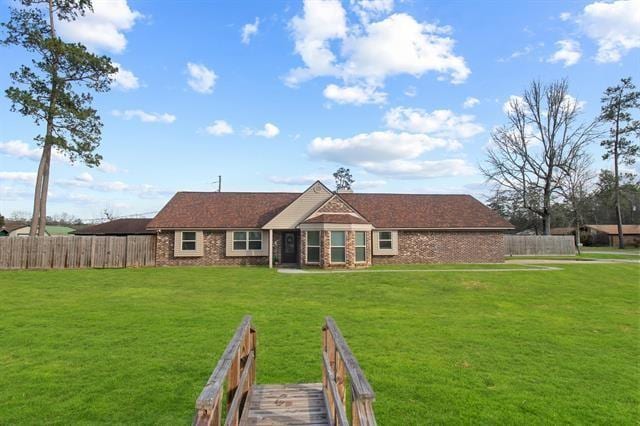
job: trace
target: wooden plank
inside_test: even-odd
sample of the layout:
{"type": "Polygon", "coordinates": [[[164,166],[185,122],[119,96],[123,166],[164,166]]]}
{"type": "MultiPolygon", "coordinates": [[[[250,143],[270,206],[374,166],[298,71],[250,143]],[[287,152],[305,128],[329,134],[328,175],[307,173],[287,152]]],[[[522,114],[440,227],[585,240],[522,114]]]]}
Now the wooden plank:
{"type": "Polygon", "coordinates": [[[249,353],[247,360],[238,384],[237,388],[230,405],[229,405],[227,417],[225,422],[225,426],[237,426],[239,422],[241,409],[241,404],[246,401],[247,394],[250,388],[251,383],[250,382],[251,370],[252,364],[255,362],[253,353],[249,353]]]}
{"type": "Polygon", "coordinates": [[[359,364],[350,349],[335,322],[331,317],[326,317],[325,322],[325,326],[331,334],[334,341],[336,349],[344,362],[345,368],[351,380],[351,385],[357,398],[375,399],[375,394],[371,386],[367,380],[359,364]]]}
{"type": "Polygon", "coordinates": [[[270,385],[257,385],[251,391],[248,398],[249,406],[242,418],[240,425],[270,425],[281,424],[327,425],[331,424],[324,402],[322,387],[322,383],[308,384],[270,385]]]}
{"type": "Polygon", "coordinates": [[[327,382],[330,393],[330,398],[333,402],[333,407],[328,407],[327,408],[330,412],[332,408],[336,411],[332,415],[336,425],[342,426],[346,426],[349,424],[347,418],[345,404],[341,402],[342,398],[339,393],[339,391],[336,383],[336,379],[331,370],[330,361],[326,353],[322,352],[324,367],[327,373],[327,382]]]}
{"type": "Polygon", "coordinates": [[[575,255],[575,240],[573,236],[533,236],[511,235],[504,235],[505,255],[575,255]]]}
{"type": "Polygon", "coordinates": [[[236,330],[233,337],[218,362],[213,372],[207,382],[196,402],[196,409],[201,410],[213,409],[216,398],[221,391],[224,380],[227,375],[230,368],[232,360],[239,349],[246,329],[250,328],[251,320],[251,316],[247,315],[243,319],[240,325],[236,330]]]}

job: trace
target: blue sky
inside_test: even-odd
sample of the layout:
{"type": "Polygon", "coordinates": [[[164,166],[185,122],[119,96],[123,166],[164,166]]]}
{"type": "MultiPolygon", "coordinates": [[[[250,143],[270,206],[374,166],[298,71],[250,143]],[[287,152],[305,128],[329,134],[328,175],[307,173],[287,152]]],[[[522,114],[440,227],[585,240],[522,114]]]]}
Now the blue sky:
{"type": "MultiPolygon", "coordinates": [[[[503,106],[510,96],[520,94],[532,79],[551,80],[568,77],[572,94],[583,106],[585,121],[598,114],[600,96],[606,87],[629,75],[640,81],[640,1],[592,2],[433,2],[381,0],[332,2],[236,1],[160,1],[94,0],[95,13],[77,22],[59,25],[62,38],[83,42],[96,52],[108,54],[122,69],[111,92],[97,95],[94,103],[105,123],[100,151],[105,165],[95,170],[57,158],[52,165],[49,214],[67,212],[82,218],[97,218],[105,208],[118,215],[158,211],[177,190],[212,190],[218,174],[222,174],[224,191],[302,191],[317,177],[332,185],[331,173],[340,166],[350,167],[356,180],[355,191],[378,192],[468,193],[480,196],[485,187],[478,171],[493,127],[504,123],[503,106]]],[[[0,98],[0,213],[8,216],[15,211],[30,211],[39,152],[32,138],[43,130],[10,110],[8,99],[0,98]]],[[[1,48],[0,89],[10,85],[8,74],[30,58],[16,48],[1,48]]],[[[593,145],[594,168],[610,167],[600,159],[600,148],[593,145]]],[[[10,1],[0,8],[0,20],[7,20],[10,1]]]]}

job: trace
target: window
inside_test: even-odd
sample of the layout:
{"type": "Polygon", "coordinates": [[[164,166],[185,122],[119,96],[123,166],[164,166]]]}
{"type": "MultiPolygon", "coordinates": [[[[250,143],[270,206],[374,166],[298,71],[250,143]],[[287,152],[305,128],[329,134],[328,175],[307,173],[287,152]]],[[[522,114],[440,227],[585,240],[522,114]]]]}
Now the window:
{"type": "Polygon", "coordinates": [[[306,231],[307,256],[307,263],[320,263],[320,231],[306,231]]]}
{"type": "Polygon", "coordinates": [[[182,233],[181,246],[181,250],[184,251],[195,251],[196,249],[196,232],[194,231],[185,231],[183,232],[182,233]]]}
{"type": "Polygon", "coordinates": [[[378,235],[378,240],[379,248],[382,249],[391,249],[393,248],[392,239],[392,232],[390,231],[381,231],[378,235]]]}
{"type": "Polygon", "coordinates": [[[345,258],[345,231],[331,231],[331,263],[344,263],[346,259],[345,258]]]}
{"type": "Polygon", "coordinates": [[[233,231],[233,250],[239,251],[254,250],[262,250],[262,231],[233,231]]]}
{"type": "Polygon", "coordinates": [[[366,262],[366,232],[362,231],[355,231],[355,248],[356,262],[366,262]]]}

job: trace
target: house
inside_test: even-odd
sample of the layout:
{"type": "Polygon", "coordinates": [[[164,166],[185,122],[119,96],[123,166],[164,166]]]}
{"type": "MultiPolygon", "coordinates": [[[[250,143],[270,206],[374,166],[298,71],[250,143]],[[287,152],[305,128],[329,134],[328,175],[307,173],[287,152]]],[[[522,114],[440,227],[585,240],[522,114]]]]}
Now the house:
{"type": "MultiPolygon", "coordinates": [[[[601,245],[618,246],[619,241],[617,225],[584,225],[589,235],[589,243],[593,245],[601,245]]],[[[640,246],[640,225],[622,225],[623,234],[625,245],[631,245],[640,246]]]]}
{"type": "Polygon", "coordinates": [[[152,219],[147,218],[127,218],[123,219],[117,219],[99,224],[86,226],[75,231],[74,234],[79,236],[86,235],[118,236],[135,235],[155,235],[154,231],[147,230],[147,226],[152,219]]]}
{"type": "MultiPolygon", "coordinates": [[[[30,232],[30,225],[24,222],[14,221],[6,221],[4,225],[0,229],[0,237],[4,237],[6,236],[10,237],[25,236],[29,236],[30,232]]],[[[45,227],[45,235],[49,237],[50,233],[48,227],[45,227]]]]}
{"type": "Polygon", "coordinates": [[[302,193],[178,192],[148,225],[147,229],[157,231],[156,265],[270,265],[277,264],[327,268],[356,268],[379,264],[480,262],[502,262],[504,258],[504,232],[513,228],[510,223],[469,195],[378,194],[335,193],[318,181],[302,193]]]}

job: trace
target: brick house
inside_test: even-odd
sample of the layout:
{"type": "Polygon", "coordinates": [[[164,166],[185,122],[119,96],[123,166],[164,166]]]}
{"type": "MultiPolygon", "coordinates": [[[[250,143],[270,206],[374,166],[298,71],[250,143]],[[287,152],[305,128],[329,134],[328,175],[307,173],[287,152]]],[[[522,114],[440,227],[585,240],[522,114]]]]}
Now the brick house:
{"type": "Polygon", "coordinates": [[[378,194],[334,193],[318,181],[301,193],[178,192],[148,225],[147,229],[157,232],[156,263],[160,265],[291,265],[302,267],[338,268],[358,268],[378,264],[503,262],[504,256],[503,233],[514,227],[470,195],[378,194]]]}

